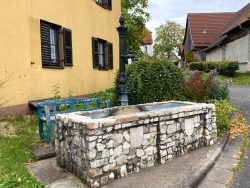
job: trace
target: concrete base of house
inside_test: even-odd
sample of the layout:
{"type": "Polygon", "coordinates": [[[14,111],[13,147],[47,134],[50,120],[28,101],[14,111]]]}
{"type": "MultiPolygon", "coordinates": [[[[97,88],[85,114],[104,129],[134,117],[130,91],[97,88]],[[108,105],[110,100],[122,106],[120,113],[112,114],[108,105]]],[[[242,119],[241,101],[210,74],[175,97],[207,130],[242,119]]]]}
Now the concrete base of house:
{"type": "Polygon", "coordinates": [[[249,63],[250,64],[249,62],[242,62],[240,63],[239,64],[239,68],[238,72],[243,73],[248,72],[246,71],[250,71],[249,63]]]}
{"type": "Polygon", "coordinates": [[[22,105],[17,105],[5,107],[0,108],[0,117],[11,116],[22,114],[30,114],[31,112],[31,111],[28,104],[20,104],[22,105]]]}

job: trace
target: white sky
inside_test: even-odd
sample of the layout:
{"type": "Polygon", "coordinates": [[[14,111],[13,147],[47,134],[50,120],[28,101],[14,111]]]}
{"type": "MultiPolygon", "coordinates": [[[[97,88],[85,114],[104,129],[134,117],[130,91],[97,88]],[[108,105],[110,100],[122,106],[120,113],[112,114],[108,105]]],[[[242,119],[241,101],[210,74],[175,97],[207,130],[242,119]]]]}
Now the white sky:
{"type": "Polygon", "coordinates": [[[151,20],[146,24],[147,28],[151,30],[152,31],[154,36],[155,36],[155,28],[156,28],[167,20],[175,21],[179,23],[185,27],[187,13],[202,12],[200,13],[207,12],[235,12],[239,10],[243,7],[248,3],[249,3],[249,0],[149,0],[149,7],[148,11],[151,15],[151,20]]]}

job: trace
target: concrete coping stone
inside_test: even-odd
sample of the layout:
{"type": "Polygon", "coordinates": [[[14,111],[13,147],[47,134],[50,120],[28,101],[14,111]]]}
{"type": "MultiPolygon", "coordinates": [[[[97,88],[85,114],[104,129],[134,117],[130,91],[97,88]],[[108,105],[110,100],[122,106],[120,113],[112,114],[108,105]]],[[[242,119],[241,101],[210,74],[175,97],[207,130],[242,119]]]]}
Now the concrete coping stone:
{"type": "MultiPolygon", "coordinates": [[[[190,116],[190,114],[182,114],[188,112],[192,112],[194,116],[195,114],[204,113],[204,110],[208,110],[215,111],[215,104],[196,103],[190,102],[170,101],[165,102],[161,102],[142,104],[138,105],[134,105],[123,107],[116,107],[91,111],[81,112],[82,111],[69,113],[60,114],[56,114],[56,119],[65,122],[72,121],[72,122],[80,124],[84,126],[88,129],[95,129],[103,127],[110,127],[118,124],[122,124],[121,128],[136,126],[131,122],[136,122],[140,120],[151,119],[158,117],[166,116],[171,115],[176,115],[182,113],[181,117],[190,116]],[[132,108],[140,106],[164,105],[169,103],[174,103],[181,104],[184,106],[170,108],[162,109],[151,111],[145,111],[133,113],[123,114],[96,119],[93,119],[87,115],[102,113],[107,113],[113,110],[118,110],[126,108],[132,108]]],[[[169,119],[174,119],[174,117],[170,117],[169,119]]]]}

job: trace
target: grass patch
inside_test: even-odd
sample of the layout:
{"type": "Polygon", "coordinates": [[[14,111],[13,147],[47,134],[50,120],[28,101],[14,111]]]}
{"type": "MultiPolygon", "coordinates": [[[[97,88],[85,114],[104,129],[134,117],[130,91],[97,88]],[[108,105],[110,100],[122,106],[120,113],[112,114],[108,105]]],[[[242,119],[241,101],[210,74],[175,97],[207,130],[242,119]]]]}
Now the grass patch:
{"type": "Polygon", "coordinates": [[[235,73],[235,76],[234,77],[230,77],[219,75],[220,79],[226,81],[224,80],[232,79],[233,84],[240,85],[250,85],[250,72],[246,72],[248,73],[235,73]]]}
{"type": "Polygon", "coordinates": [[[34,160],[30,154],[29,149],[35,146],[39,141],[37,129],[37,115],[31,116],[18,116],[11,118],[0,119],[0,123],[4,123],[6,128],[9,124],[10,127],[15,130],[15,137],[9,136],[0,135],[0,188],[21,187],[25,187],[29,188],[30,187],[34,188],[41,187],[45,187],[35,179],[27,170],[25,166],[26,163],[29,163],[34,160]]]}

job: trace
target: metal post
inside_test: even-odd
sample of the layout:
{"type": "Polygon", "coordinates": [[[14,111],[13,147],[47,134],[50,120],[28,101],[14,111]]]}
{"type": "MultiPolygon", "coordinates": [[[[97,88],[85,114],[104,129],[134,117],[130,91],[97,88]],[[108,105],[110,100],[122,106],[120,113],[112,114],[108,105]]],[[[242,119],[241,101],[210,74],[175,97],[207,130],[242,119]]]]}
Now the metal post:
{"type": "Polygon", "coordinates": [[[120,21],[119,19],[120,25],[117,29],[117,30],[119,34],[120,52],[119,69],[119,86],[117,91],[118,93],[118,105],[120,106],[124,106],[128,105],[128,94],[129,92],[126,83],[125,64],[127,64],[126,50],[125,45],[126,37],[126,33],[127,29],[124,24],[125,22],[124,18],[122,17],[120,17],[120,21]]]}

